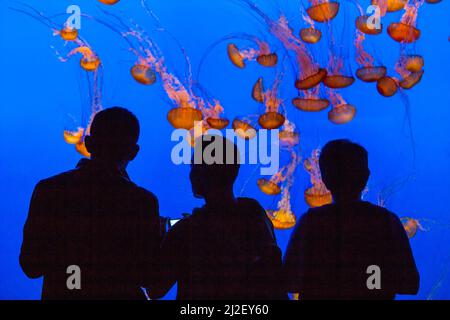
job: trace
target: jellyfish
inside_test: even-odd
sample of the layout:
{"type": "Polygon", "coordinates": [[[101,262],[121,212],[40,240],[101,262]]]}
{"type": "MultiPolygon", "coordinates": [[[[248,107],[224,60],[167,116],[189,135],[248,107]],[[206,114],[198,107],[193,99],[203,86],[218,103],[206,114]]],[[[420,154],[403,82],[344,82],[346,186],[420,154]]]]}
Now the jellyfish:
{"type": "Polygon", "coordinates": [[[323,98],[319,98],[319,87],[315,87],[311,89],[301,92],[301,96],[296,97],[292,99],[292,104],[298,109],[305,112],[319,112],[328,108],[330,104],[329,100],[323,98]]]}
{"type": "Polygon", "coordinates": [[[304,191],[304,198],[306,202],[311,208],[318,207],[328,204],[332,203],[332,196],[330,191],[326,187],[322,180],[319,165],[319,160],[320,150],[316,149],[312,151],[311,157],[304,161],[304,169],[308,172],[312,186],[304,191]]]}
{"type": "Polygon", "coordinates": [[[291,149],[298,145],[300,140],[300,135],[296,130],[295,125],[294,123],[289,121],[287,117],[286,117],[282,130],[279,131],[279,135],[280,147],[284,149],[291,149]]]}
{"type": "Polygon", "coordinates": [[[386,75],[386,67],[382,66],[374,66],[374,58],[368,53],[364,50],[363,43],[365,39],[365,34],[358,30],[357,30],[354,44],[356,49],[356,61],[361,67],[356,70],[356,75],[361,81],[368,82],[374,82],[386,75]]]}
{"type": "Polygon", "coordinates": [[[353,84],[355,80],[350,71],[345,69],[344,59],[343,56],[338,55],[334,55],[330,49],[330,55],[327,76],[323,79],[323,83],[326,87],[334,89],[346,88],[353,84]]]}
{"type": "Polygon", "coordinates": [[[408,238],[413,238],[416,234],[418,230],[422,231],[426,231],[426,229],[424,229],[418,219],[416,219],[408,217],[402,217],[400,219],[407,234],[408,238]]]}
{"type": "Polygon", "coordinates": [[[365,34],[372,35],[376,35],[381,34],[382,30],[382,25],[378,28],[374,28],[374,27],[368,24],[368,19],[371,18],[367,15],[361,15],[356,18],[355,25],[356,23],[356,28],[361,32],[365,34]]]}
{"type": "Polygon", "coordinates": [[[289,163],[284,166],[275,174],[269,179],[261,178],[257,180],[257,184],[260,190],[267,195],[277,195],[281,193],[281,187],[280,185],[286,181],[290,181],[299,163],[299,157],[295,151],[291,149],[290,154],[290,158],[289,163]]]}
{"type": "Polygon", "coordinates": [[[78,126],[77,131],[64,130],[63,134],[64,140],[66,143],[75,145],[81,142],[83,142],[82,141],[84,134],[84,128],[78,126]]]}
{"type": "MultiPolygon", "coordinates": [[[[276,129],[280,127],[284,124],[285,120],[285,116],[279,112],[280,104],[281,106],[282,100],[278,96],[278,92],[279,86],[281,82],[282,75],[277,75],[276,79],[272,88],[262,92],[262,96],[265,107],[265,112],[259,116],[258,122],[261,127],[265,129],[276,129]]],[[[263,86],[261,80],[261,88],[263,86]]]]}
{"type": "Polygon", "coordinates": [[[243,49],[238,49],[237,45],[233,43],[228,43],[227,50],[228,56],[231,62],[237,67],[241,69],[245,68],[245,61],[252,61],[256,60],[259,64],[265,67],[274,67],[278,61],[278,57],[276,53],[272,52],[268,43],[257,38],[258,37],[252,36],[247,35],[243,37],[257,45],[258,49],[251,48],[243,49]]]}
{"type": "Polygon", "coordinates": [[[153,69],[149,66],[145,64],[137,64],[132,67],[131,72],[132,75],[135,80],[140,83],[146,85],[150,85],[155,83],[156,81],[156,74],[153,69]]]}
{"type": "Polygon", "coordinates": [[[333,19],[337,14],[339,10],[339,3],[337,2],[325,0],[322,1],[318,0],[310,0],[311,6],[306,11],[310,18],[317,22],[327,22],[333,19]]]}
{"type": "Polygon", "coordinates": [[[65,25],[59,32],[59,34],[63,40],[70,41],[75,41],[78,37],[78,30],[69,26],[65,25]]]}
{"type": "Polygon", "coordinates": [[[243,119],[235,118],[232,123],[232,126],[237,136],[243,139],[248,140],[253,139],[256,135],[256,130],[254,126],[252,125],[248,119],[243,119]]]}
{"type": "Polygon", "coordinates": [[[259,78],[254,85],[252,89],[252,98],[256,101],[260,103],[263,103],[264,101],[264,92],[263,79],[261,78],[259,78]]]}
{"type": "Polygon", "coordinates": [[[390,97],[396,94],[398,90],[398,80],[392,77],[386,76],[385,76],[377,80],[377,89],[380,94],[386,97],[390,97]]]}
{"type": "Polygon", "coordinates": [[[381,15],[384,16],[386,12],[395,12],[400,10],[403,9],[408,0],[373,0],[371,1],[372,5],[378,5],[381,9],[381,15]]]}
{"type": "Polygon", "coordinates": [[[291,208],[290,195],[290,190],[291,184],[286,184],[288,185],[284,186],[281,192],[282,194],[281,200],[279,201],[277,206],[277,210],[266,210],[267,215],[273,224],[274,228],[281,230],[289,229],[295,226],[296,222],[296,217],[291,208]]]}
{"type": "Polygon", "coordinates": [[[332,123],[337,124],[345,124],[351,121],[354,117],[356,113],[356,108],[352,105],[347,103],[339,93],[334,90],[329,90],[329,95],[332,107],[332,108],[328,113],[328,118],[332,123]]]}
{"type": "Polygon", "coordinates": [[[320,40],[322,36],[322,32],[314,27],[314,22],[308,15],[302,14],[303,18],[304,21],[310,25],[306,28],[302,28],[299,35],[302,40],[307,43],[312,44],[316,43],[320,40]]]}
{"type": "Polygon", "coordinates": [[[422,68],[423,64],[423,57],[416,55],[401,55],[395,66],[395,69],[400,76],[399,85],[402,89],[406,89],[406,90],[410,89],[420,82],[424,72],[422,68]]]}
{"type": "Polygon", "coordinates": [[[410,0],[405,4],[404,8],[405,12],[401,18],[400,22],[394,22],[390,24],[387,31],[390,37],[394,40],[401,43],[410,43],[414,42],[419,39],[420,35],[420,30],[416,28],[417,19],[418,13],[419,8],[424,4],[424,0],[410,0]]]}
{"type": "Polygon", "coordinates": [[[100,2],[107,5],[113,5],[119,2],[121,0],[97,0],[100,2]]]}
{"type": "Polygon", "coordinates": [[[249,0],[240,0],[243,2],[255,13],[262,19],[271,34],[280,41],[285,49],[294,53],[298,69],[297,79],[295,82],[295,87],[299,90],[306,90],[315,87],[325,78],[327,71],[314,62],[312,55],[301,39],[297,38],[294,34],[292,29],[289,25],[287,18],[282,13],[277,21],[273,20],[268,16],[253,3],[249,0]]]}

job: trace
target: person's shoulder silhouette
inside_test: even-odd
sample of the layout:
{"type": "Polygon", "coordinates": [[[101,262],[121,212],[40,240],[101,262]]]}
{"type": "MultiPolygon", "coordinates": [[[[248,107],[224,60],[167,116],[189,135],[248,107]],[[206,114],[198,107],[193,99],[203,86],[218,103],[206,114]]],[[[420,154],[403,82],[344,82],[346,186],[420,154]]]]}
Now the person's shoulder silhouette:
{"type": "Polygon", "coordinates": [[[392,299],[397,294],[417,294],[419,277],[407,236],[398,217],[386,209],[361,200],[361,194],[370,175],[367,151],[359,145],[346,140],[334,140],[325,145],[319,159],[319,163],[323,181],[333,196],[333,204],[311,209],[301,217],[292,234],[284,260],[284,272],[289,292],[298,293],[305,299],[392,299]]]}
{"type": "Polygon", "coordinates": [[[157,258],[160,241],[160,234],[158,201],[152,193],[134,184],[127,175],[126,168],[129,162],[133,160],[139,151],[137,143],[140,129],[138,119],[126,109],[115,107],[100,112],[94,117],[90,130],[90,135],[85,137],[86,148],[91,153],[91,159],[82,159],[75,169],[41,181],[36,186],[32,196],[28,218],[25,226],[20,261],[23,270],[31,278],[44,277],[42,299],[141,299],[145,298],[140,288],[146,286],[156,277],[155,270],[152,266],[157,258]]]}
{"type": "Polygon", "coordinates": [[[239,171],[239,151],[234,143],[217,135],[205,135],[197,140],[194,150],[193,162],[191,166],[190,178],[194,197],[205,199],[205,205],[194,210],[191,216],[180,221],[170,230],[163,241],[162,248],[166,269],[166,274],[161,283],[152,293],[156,297],[163,295],[174,283],[178,283],[177,299],[225,299],[280,298],[277,277],[281,268],[281,252],[277,246],[272,225],[264,210],[256,200],[248,198],[235,198],[233,191],[233,186],[239,171]]]}

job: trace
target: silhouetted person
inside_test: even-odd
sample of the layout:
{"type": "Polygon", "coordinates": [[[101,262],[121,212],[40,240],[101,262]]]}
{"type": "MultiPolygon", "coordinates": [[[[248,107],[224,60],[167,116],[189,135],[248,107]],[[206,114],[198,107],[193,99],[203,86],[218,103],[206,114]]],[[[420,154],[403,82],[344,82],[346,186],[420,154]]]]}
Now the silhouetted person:
{"type": "Polygon", "coordinates": [[[407,236],[399,219],[396,215],[383,208],[361,200],[361,193],[365,187],[370,173],[368,166],[368,154],[364,148],[347,140],[336,140],[328,143],[322,150],[319,161],[323,181],[333,196],[333,204],[311,209],[301,217],[292,235],[284,260],[284,271],[288,284],[288,292],[299,293],[302,299],[393,299],[396,294],[416,294],[419,286],[419,276],[411,250],[407,236]],[[373,270],[369,266],[378,266],[380,273],[373,270]]]}
{"type": "Polygon", "coordinates": [[[162,243],[162,260],[163,276],[159,285],[149,290],[150,297],[158,298],[164,295],[177,281],[178,285],[177,300],[194,299],[249,299],[280,298],[278,274],[281,268],[281,253],[276,243],[273,227],[264,210],[257,201],[249,198],[235,198],[233,191],[233,185],[239,170],[239,156],[237,147],[230,141],[215,135],[208,135],[196,140],[193,163],[191,167],[190,179],[194,196],[206,200],[203,207],[194,209],[192,215],[175,224],[168,232],[162,243]],[[211,154],[216,157],[217,163],[208,160],[211,154]]]}
{"type": "Polygon", "coordinates": [[[138,120],[132,113],[122,108],[116,107],[99,112],[94,118],[89,136],[85,136],[85,143],[92,160],[82,159],[75,169],[39,182],[35,188],[31,201],[28,219],[25,225],[20,261],[23,271],[31,278],[44,277],[42,299],[141,299],[145,298],[140,288],[150,284],[155,276],[153,265],[156,259],[160,243],[158,203],[154,195],[131,182],[126,172],[127,164],[134,159],[140,149],[137,143],[140,129],[138,120]],[[67,273],[68,266],[77,265],[81,271],[81,289],[72,289],[77,280],[68,277],[75,274],[73,270],[67,273]]]}

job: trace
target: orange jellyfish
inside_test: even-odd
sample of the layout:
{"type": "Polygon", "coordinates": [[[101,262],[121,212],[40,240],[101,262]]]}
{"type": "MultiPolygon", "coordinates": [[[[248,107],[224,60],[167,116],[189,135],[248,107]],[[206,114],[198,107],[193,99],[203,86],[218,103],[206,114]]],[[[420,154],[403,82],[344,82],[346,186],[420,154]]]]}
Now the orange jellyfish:
{"type": "Polygon", "coordinates": [[[304,161],[304,166],[305,170],[309,173],[312,186],[304,191],[304,197],[306,202],[311,208],[318,207],[328,204],[332,203],[332,196],[330,191],[326,187],[322,180],[319,165],[319,159],[320,151],[321,150],[317,149],[312,151],[311,157],[304,161]]]}
{"type": "Polygon", "coordinates": [[[294,122],[290,122],[286,117],[282,130],[280,130],[279,135],[280,147],[283,148],[287,149],[291,149],[297,145],[299,144],[300,138],[300,134],[296,131],[294,122]]]}
{"type": "Polygon", "coordinates": [[[156,76],[155,72],[151,69],[151,67],[145,64],[137,64],[132,67],[131,72],[133,78],[138,82],[145,85],[150,85],[155,83],[156,81],[156,76]]]}
{"type": "Polygon", "coordinates": [[[256,135],[256,131],[255,127],[251,125],[249,120],[244,119],[240,120],[242,119],[235,118],[232,123],[232,126],[237,136],[243,139],[248,140],[253,139],[256,135]]]}
{"type": "Polygon", "coordinates": [[[332,123],[337,124],[345,124],[351,121],[354,117],[356,113],[356,109],[353,105],[349,104],[345,101],[341,95],[334,90],[329,90],[329,95],[332,106],[332,109],[328,113],[328,118],[332,123]]]}
{"type": "Polygon", "coordinates": [[[69,54],[69,56],[70,56],[76,53],[81,53],[82,57],[80,61],[80,65],[84,70],[92,72],[98,69],[101,63],[100,59],[99,58],[93,51],[90,47],[84,45],[76,48],[72,50],[69,54]]]}
{"type": "Polygon", "coordinates": [[[427,230],[423,228],[418,219],[416,219],[408,217],[402,217],[404,218],[400,218],[400,219],[407,234],[408,238],[413,238],[416,234],[418,230],[425,231],[427,230]]]}
{"type": "Polygon", "coordinates": [[[382,31],[382,24],[379,29],[372,26],[368,23],[369,16],[367,15],[360,15],[362,16],[358,16],[355,23],[358,30],[363,33],[365,34],[372,35],[377,35],[381,33],[382,31]]]}
{"type": "Polygon", "coordinates": [[[410,43],[414,42],[419,39],[420,35],[420,30],[416,28],[417,19],[419,7],[424,3],[424,0],[411,0],[406,4],[404,8],[405,12],[401,18],[400,22],[396,23],[394,22],[390,24],[387,31],[390,37],[394,40],[401,43],[410,43]]]}
{"type": "Polygon", "coordinates": [[[397,72],[401,78],[399,81],[399,86],[404,89],[410,89],[420,82],[424,72],[422,69],[423,63],[420,58],[414,58],[417,56],[408,56],[402,55],[397,62],[395,68],[397,72]]]}
{"type": "Polygon", "coordinates": [[[348,87],[354,83],[355,79],[352,75],[349,67],[346,68],[349,70],[346,70],[343,56],[336,55],[332,53],[332,49],[329,52],[330,57],[329,58],[329,63],[327,75],[323,80],[323,83],[326,87],[335,89],[344,88],[348,87]]]}
{"type": "Polygon", "coordinates": [[[319,0],[310,0],[311,6],[306,11],[310,18],[317,22],[327,22],[333,19],[337,15],[339,8],[339,4],[340,3],[326,0],[321,1],[319,0]]]}
{"type": "Polygon", "coordinates": [[[322,32],[314,27],[314,21],[308,16],[303,14],[303,20],[310,25],[306,28],[302,28],[300,31],[300,38],[305,42],[311,44],[317,43],[321,39],[322,35],[322,32]]]}
{"type": "Polygon", "coordinates": [[[319,88],[315,86],[315,88],[308,90],[302,92],[303,97],[297,97],[293,98],[292,103],[296,108],[302,111],[309,112],[319,112],[329,107],[330,101],[326,99],[319,98],[319,88]]]}
{"type": "Polygon", "coordinates": [[[119,2],[121,0],[97,0],[100,2],[107,5],[113,5],[119,2]]]}
{"type": "Polygon", "coordinates": [[[288,164],[284,166],[275,174],[269,179],[261,178],[257,180],[257,184],[260,190],[264,193],[268,195],[276,195],[280,194],[281,190],[280,185],[292,177],[299,163],[299,157],[295,151],[291,150],[290,155],[290,160],[288,164]]]}
{"type": "Polygon", "coordinates": [[[408,0],[373,0],[371,1],[372,5],[377,5],[382,8],[381,9],[382,16],[384,16],[386,12],[395,12],[400,10],[403,9],[408,0]]]}
{"type": "Polygon", "coordinates": [[[75,145],[76,151],[83,156],[89,158],[91,156],[86,147],[84,141],[81,141],[75,145]]]}
{"type": "Polygon", "coordinates": [[[256,101],[260,103],[263,103],[264,101],[264,94],[263,79],[261,78],[259,78],[254,85],[252,89],[252,98],[256,101]]]}
{"type": "Polygon", "coordinates": [[[400,57],[400,62],[399,60],[400,67],[401,67],[410,72],[420,72],[424,65],[424,58],[420,55],[413,54],[411,55],[404,55],[400,57]]]}
{"type": "Polygon", "coordinates": [[[221,116],[224,110],[223,106],[221,105],[220,101],[219,101],[215,99],[212,104],[208,102],[208,107],[204,108],[203,109],[204,116],[206,119],[207,124],[210,128],[214,129],[221,130],[227,127],[228,126],[230,121],[222,116],[221,116]]]}
{"type": "Polygon", "coordinates": [[[59,34],[63,40],[70,41],[75,41],[78,37],[78,30],[74,28],[72,28],[68,26],[64,26],[59,32],[59,34]]]}
{"type": "Polygon", "coordinates": [[[397,93],[398,89],[398,82],[397,80],[393,78],[388,76],[385,76],[377,80],[377,89],[380,94],[386,97],[390,97],[397,93]]]}
{"type": "Polygon", "coordinates": [[[295,226],[296,222],[296,217],[291,208],[290,195],[290,184],[288,184],[282,188],[282,199],[278,202],[278,206],[277,210],[266,210],[267,215],[273,224],[274,228],[281,230],[289,229],[295,226]]]}
{"type": "Polygon", "coordinates": [[[272,22],[271,32],[282,42],[286,49],[294,52],[296,60],[299,70],[299,74],[298,78],[295,82],[295,87],[300,90],[305,90],[310,89],[318,85],[326,77],[327,73],[326,69],[321,68],[315,63],[311,54],[307,47],[297,38],[294,35],[285,16],[281,16],[277,23],[272,22]]]}
{"type": "Polygon", "coordinates": [[[78,126],[77,131],[64,130],[63,135],[65,142],[69,144],[74,144],[74,145],[79,143],[83,141],[82,140],[84,135],[84,128],[78,126]]]}
{"type": "Polygon", "coordinates": [[[279,108],[282,102],[278,95],[278,90],[281,80],[281,75],[276,79],[272,89],[269,89],[262,93],[263,97],[263,101],[265,105],[265,112],[259,116],[258,122],[261,127],[265,129],[276,129],[282,126],[285,122],[285,118],[283,114],[279,113],[279,108]]]}
{"type": "Polygon", "coordinates": [[[278,60],[277,54],[272,52],[268,43],[264,41],[259,40],[257,37],[245,35],[245,39],[246,38],[257,44],[258,49],[253,48],[243,49],[239,49],[236,44],[232,43],[228,44],[227,49],[228,56],[230,60],[236,67],[241,68],[245,68],[245,61],[251,61],[255,60],[261,65],[265,67],[273,67],[277,64],[278,60]]]}
{"type": "Polygon", "coordinates": [[[195,123],[203,120],[203,116],[200,110],[187,106],[185,107],[177,107],[170,110],[167,115],[167,119],[172,126],[177,129],[184,129],[189,130],[194,127],[195,123]]]}
{"type": "Polygon", "coordinates": [[[356,52],[356,62],[362,66],[356,70],[356,76],[361,80],[365,82],[374,82],[386,75],[386,67],[382,66],[374,66],[374,58],[368,53],[364,50],[363,43],[365,39],[365,34],[358,30],[356,32],[355,44],[356,52]]]}
{"type": "Polygon", "coordinates": [[[253,3],[249,0],[240,0],[247,4],[250,8],[252,10],[263,19],[264,23],[268,26],[269,32],[277,38],[283,45],[286,50],[294,52],[298,70],[298,76],[295,82],[295,87],[300,90],[306,90],[314,87],[320,83],[325,78],[327,71],[314,62],[312,55],[301,39],[297,38],[293,33],[293,29],[289,25],[287,18],[282,14],[276,22],[268,16],[253,3]]]}

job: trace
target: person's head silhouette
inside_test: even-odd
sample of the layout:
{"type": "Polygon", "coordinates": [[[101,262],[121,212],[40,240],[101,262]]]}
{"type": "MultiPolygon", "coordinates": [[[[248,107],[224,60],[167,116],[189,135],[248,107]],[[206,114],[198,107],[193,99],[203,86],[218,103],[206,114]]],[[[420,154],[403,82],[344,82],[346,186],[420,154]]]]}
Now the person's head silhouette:
{"type": "Polygon", "coordinates": [[[334,140],[327,143],[323,148],[320,155],[319,163],[323,181],[332,194],[335,202],[352,201],[361,199],[361,193],[364,189],[368,180],[370,173],[368,165],[368,152],[361,146],[348,140],[341,140],[334,140]]]}
{"type": "Polygon", "coordinates": [[[195,140],[194,154],[191,167],[190,178],[194,195],[196,197],[205,199],[207,203],[216,202],[230,201],[234,199],[233,190],[233,186],[238,174],[240,166],[239,162],[240,158],[239,152],[237,147],[233,142],[218,135],[205,134],[195,140]]]}
{"type": "Polygon", "coordinates": [[[87,150],[91,153],[92,160],[101,160],[115,163],[120,166],[124,167],[135,158],[139,150],[137,142],[140,134],[140,127],[139,122],[135,115],[126,109],[119,107],[113,107],[99,112],[95,116],[90,128],[90,135],[85,137],[85,142],[87,150]]]}

